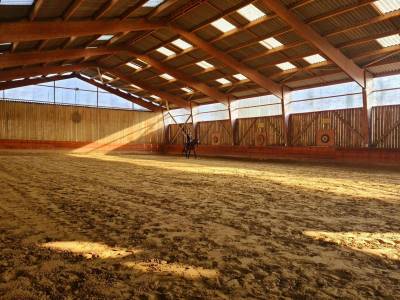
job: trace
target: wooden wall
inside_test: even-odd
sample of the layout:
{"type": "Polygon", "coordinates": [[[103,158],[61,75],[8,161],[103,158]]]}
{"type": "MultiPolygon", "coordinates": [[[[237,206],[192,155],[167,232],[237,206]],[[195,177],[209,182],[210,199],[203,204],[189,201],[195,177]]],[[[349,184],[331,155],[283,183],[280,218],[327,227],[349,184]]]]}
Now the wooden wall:
{"type": "Polygon", "coordinates": [[[236,139],[235,137],[236,144],[243,146],[260,146],[260,135],[264,136],[263,137],[263,146],[280,145],[284,145],[284,137],[283,120],[282,116],[271,116],[269,117],[250,118],[240,119],[236,120],[236,139]]]}
{"type": "Polygon", "coordinates": [[[161,144],[163,141],[163,122],[161,113],[128,111],[120,110],[89,108],[85,107],[67,106],[0,101],[0,140],[31,140],[77,142],[90,142],[124,144],[130,143],[135,144],[161,144]]]}
{"type": "Polygon", "coordinates": [[[371,141],[373,147],[389,149],[400,149],[400,105],[394,105],[392,106],[381,106],[372,108],[371,117],[371,141]]]}
{"type": "Polygon", "coordinates": [[[195,134],[194,129],[192,123],[188,123],[186,124],[182,124],[176,125],[178,124],[172,124],[168,126],[167,134],[167,138],[166,139],[168,144],[183,145],[185,141],[185,137],[183,133],[183,129],[186,132],[190,133],[194,138],[195,134]]]}
{"type": "Polygon", "coordinates": [[[363,147],[362,124],[362,109],[347,109],[345,110],[341,110],[294,114],[290,116],[289,127],[289,137],[292,146],[316,146],[317,144],[316,137],[319,130],[334,130],[335,140],[334,146],[344,148],[363,147]]]}
{"type": "Polygon", "coordinates": [[[196,127],[196,135],[202,145],[214,145],[212,140],[215,135],[219,135],[219,145],[233,145],[233,134],[231,125],[230,120],[218,120],[220,121],[215,121],[199,122],[196,127]]]}

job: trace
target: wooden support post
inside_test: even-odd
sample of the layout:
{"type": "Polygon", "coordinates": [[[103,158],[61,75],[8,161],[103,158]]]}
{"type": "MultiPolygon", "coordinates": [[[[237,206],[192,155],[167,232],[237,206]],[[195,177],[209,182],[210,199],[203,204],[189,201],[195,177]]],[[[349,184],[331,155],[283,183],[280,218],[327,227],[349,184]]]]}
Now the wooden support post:
{"type": "Polygon", "coordinates": [[[281,104],[283,123],[283,130],[284,130],[283,134],[284,138],[284,142],[285,146],[290,146],[289,126],[289,115],[287,112],[285,104],[287,102],[290,100],[290,91],[288,87],[284,86],[282,86],[282,93],[281,104]]]}
{"type": "Polygon", "coordinates": [[[372,92],[373,88],[373,78],[372,74],[366,71],[364,73],[365,86],[362,90],[363,104],[362,110],[363,110],[362,128],[363,130],[362,131],[364,139],[364,147],[370,147],[371,145],[371,134],[370,125],[371,113],[371,109],[369,101],[369,97],[372,92]]]}
{"type": "Polygon", "coordinates": [[[235,119],[232,115],[231,106],[231,100],[228,95],[228,102],[227,104],[228,108],[229,118],[231,126],[231,133],[232,141],[232,145],[235,145],[236,140],[235,127],[235,119]]]}

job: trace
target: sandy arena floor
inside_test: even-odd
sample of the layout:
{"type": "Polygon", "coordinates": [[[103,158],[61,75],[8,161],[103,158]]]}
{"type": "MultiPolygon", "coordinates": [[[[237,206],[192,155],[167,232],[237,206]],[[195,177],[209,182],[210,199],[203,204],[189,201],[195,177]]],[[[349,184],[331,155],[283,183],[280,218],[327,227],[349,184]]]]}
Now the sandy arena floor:
{"type": "Polygon", "coordinates": [[[341,298],[346,299],[400,299],[400,171],[282,162],[252,162],[211,159],[189,160],[177,157],[54,154],[2,153],[0,159],[0,299],[7,299],[305,299],[341,298]]]}

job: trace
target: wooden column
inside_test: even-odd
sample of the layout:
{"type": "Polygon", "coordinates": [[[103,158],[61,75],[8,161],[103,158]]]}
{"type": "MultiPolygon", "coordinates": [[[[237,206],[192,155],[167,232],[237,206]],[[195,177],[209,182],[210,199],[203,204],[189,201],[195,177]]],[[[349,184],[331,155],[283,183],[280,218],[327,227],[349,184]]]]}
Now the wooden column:
{"type": "Polygon", "coordinates": [[[235,145],[236,143],[236,128],[235,124],[236,118],[232,115],[231,106],[231,100],[228,96],[228,105],[227,103],[228,108],[229,118],[231,126],[232,141],[232,145],[235,145]]]}
{"type": "Polygon", "coordinates": [[[370,125],[371,113],[371,109],[369,101],[369,97],[373,90],[373,78],[372,74],[366,71],[365,70],[364,75],[365,86],[362,90],[363,105],[362,109],[363,113],[362,126],[364,141],[364,147],[369,147],[371,144],[371,130],[370,125]]]}
{"type": "Polygon", "coordinates": [[[283,127],[284,133],[283,131],[284,138],[284,142],[285,146],[290,146],[289,126],[289,115],[287,112],[285,103],[289,101],[290,99],[290,90],[288,87],[284,86],[282,86],[282,95],[281,104],[283,123],[283,127]]]}

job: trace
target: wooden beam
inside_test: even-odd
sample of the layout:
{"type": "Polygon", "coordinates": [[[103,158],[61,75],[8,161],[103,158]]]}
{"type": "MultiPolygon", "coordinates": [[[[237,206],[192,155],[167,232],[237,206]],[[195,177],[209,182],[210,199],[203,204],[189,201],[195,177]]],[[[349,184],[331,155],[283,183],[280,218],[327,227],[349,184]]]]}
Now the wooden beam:
{"type": "Polygon", "coordinates": [[[2,71],[0,73],[0,81],[7,81],[15,79],[23,78],[27,78],[41,75],[56,74],[72,72],[80,71],[91,67],[92,65],[82,64],[80,65],[73,65],[59,66],[37,67],[31,67],[14,69],[2,71]]]}
{"type": "Polygon", "coordinates": [[[133,79],[121,72],[116,69],[103,66],[100,66],[101,69],[113,75],[130,84],[133,84],[152,94],[157,96],[161,98],[162,100],[167,101],[174,104],[179,107],[184,108],[190,108],[189,102],[183,99],[178,96],[170,94],[166,92],[161,91],[156,88],[149,85],[143,82],[136,80],[133,79]]]}
{"type": "Polygon", "coordinates": [[[85,0],[74,0],[74,1],[67,9],[64,13],[63,18],[65,20],[67,20],[71,18],[72,16],[79,8],[84,1],[85,0]]]}
{"type": "Polygon", "coordinates": [[[152,111],[162,111],[162,107],[154,104],[150,102],[145,101],[142,99],[133,95],[124,93],[117,89],[98,82],[92,79],[89,79],[85,77],[80,75],[76,75],[75,77],[86,82],[106,91],[136,104],[148,109],[152,111]]]}
{"type": "Polygon", "coordinates": [[[145,3],[149,0],[140,0],[140,1],[128,8],[123,12],[120,18],[120,20],[124,20],[128,18],[129,18],[130,15],[145,3]]]}
{"type": "Polygon", "coordinates": [[[95,20],[97,20],[101,18],[109,12],[120,0],[109,0],[98,10],[93,18],[95,20]]]}
{"type": "Polygon", "coordinates": [[[283,128],[283,134],[285,146],[290,146],[289,126],[289,117],[290,117],[286,109],[286,103],[290,101],[290,89],[284,86],[282,86],[282,94],[283,96],[281,100],[281,105],[283,128]]]}
{"type": "Polygon", "coordinates": [[[30,22],[0,23],[0,43],[10,42],[31,41],[62,38],[68,38],[72,36],[85,36],[107,34],[111,34],[120,32],[137,31],[156,29],[161,27],[160,23],[153,22],[149,22],[143,19],[136,19],[138,20],[114,21],[57,21],[35,22],[30,22]]]}
{"type": "Polygon", "coordinates": [[[127,51],[138,58],[142,60],[156,69],[163,73],[167,73],[172,76],[186,85],[199,91],[208,96],[212,99],[223,104],[227,104],[229,95],[221,92],[216,88],[211,87],[201,82],[196,81],[193,77],[180,71],[175,68],[172,68],[162,63],[157,60],[150,57],[150,56],[138,54],[133,52],[128,48],[127,51]]]}
{"type": "Polygon", "coordinates": [[[282,100],[282,93],[281,86],[275,82],[259,73],[258,71],[247,66],[239,62],[232,57],[226,54],[200,38],[195,34],[182,29],[176,26],[170,25],[170,29],[174,31],[185,38],[190,42],[226,65],[231,68],[242,74],[252,81],[256,83],[263,88],[270,91],[273,94],[282,100]]]}
{"type": "Polygon", "coordinates": [[[276,13],[278,16],[294,29],[297,34],[312,44],[337,65],[350,77],[362,87],[365,87],[364,75],[364,71],[335,47],[331,45],[328,40],[320,35],[309,26],[299,19],[293,12],[288,9],[278,0],[261,0],[264,6],[276,13]]]}
{"type": "Polygon", "coordinates": [[[32,21],[36,18],[39,11],[43,5],[44,1],[45,0],[36,0],[34,5],[31,11],[29,16],[29,20],[32,21]]]}
{"type": "Polygon", "coordinates": [[[0,55],[0,68],[7,68],[25,65],[33,65],[43,63],[49,63],[67,60],[79,59],[85,57],[89,57],[100,56],[108,54],[114,54],[122,52],[122,50],[113,48],[92,48],[90,49],[63,49],[59,50],[37,51],[29,52],[7,53],[0,55]]]}
{"type": "Polygon", "coordinates": [[[49,82],[73,78],[76,76],[73,74],[69,75],[62,76],[64,75],[62,75],[50,77],[43,77],[31,79],[27,79],[15,81],[9,81],[0,83],[0,90],[3,90],[17,88],[27,86],[40,84],[49,82]]]}

